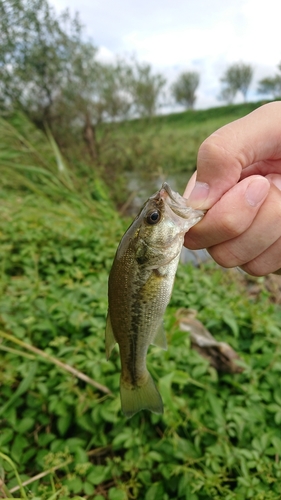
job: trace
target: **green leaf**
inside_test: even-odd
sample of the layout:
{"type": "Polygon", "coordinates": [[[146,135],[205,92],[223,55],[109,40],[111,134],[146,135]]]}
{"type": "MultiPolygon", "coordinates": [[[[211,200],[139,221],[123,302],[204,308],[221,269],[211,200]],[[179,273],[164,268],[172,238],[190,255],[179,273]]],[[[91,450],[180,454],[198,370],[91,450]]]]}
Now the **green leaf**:
{"type": "Polygon", "coordinates": [[[20,432],[18,433],[23,434],[27,432],[34,426],[35,420],[34,418],[30,417],[24,417],[17,425],[17,432],[20,432]]]}
{"type": "MultiPolygon", "coordinates": [[[[93,485],[90,482],[86,481],[83,484],[83,488],[86,495],[91,495],[93,494],[95,489],[93,485]]],[[[96,499],[96,496],[95,497],[96,499]]]]}
{"type": "Polygon", "coordinates": [[[163,458],[161,454],[157,452],[152,450],[152,451],[148,452],[150,453],[148,454],[151,459],[157,462],[162,462],[163,458]]]}
{"type": "Polygon", "coordinates": [[[102,483],[107,477],[107,470],[105,466],[96,465],[95,467],[94,465],[94,470],[90,472],[87,476],[87,480],[92,484],[94,485],[98,485],[102,483]]]}
{"type": "Polygon", "coordinates": [[[69,413],[65,415],[58,418],[57,422],[57,426],[60,434],[62,436],[64,436],[69,428],[70,425],[72,420],[72,415],[69,413]]]}
{"type": "Polygon", "coordinates": [[[199,364],[193,368],[192,373],[192,377],[195,379],[199,378],[207,372],[208,368],[209,367],[205,364],[201,363],[199,364]]]}
{"type": "Polygon", "coordinates": [[[18,434],[15,438],[11,449],[11,455],[13,459],[16,463],[20,463],[21,457],[24,451],[28,446],[28,440],[24,437],[22,435],[18,434]]]}
{"type": "Polygon", "coordinates": [[[23,379],[18,386],[16,390],[9,400],[0,409],[0,415],[1,415],[23,394],[28,390],[33,380],[37,370],[37,362],[31,362],[29,365],[29,370],[27,374],[23,379]]]}
{"type": "Polygon", "coordinates": [[[81,464],[86,463],[90,460],[89,459],[85,449],[78,446],[75,450],[75,458],[77,462],[77,463],[81,464]]]}
{"type": "Polygon", "coordinates": [[[145,500],[161,500],[163,499],[164,491],[162,483],[156,482],[149,488],[145,496],[145,500]]]}
{"type": "Polygon", "coordinates": [[[274,417],[276,423],[278,426],[281,422],[281,411],[280,411],[276,413],[274,417]]]}
{"type": "Polygon", "coordinates": [[[6,428],[0,432],[0,447],[1,447],[5,445],[11,441],[13,439],[14,433],[12,429],[6,428]]]}
{"type": "Polygon", "coordinates": [[[115,488],[110,488],[110,490],[108,492],[108,499],[111,500],[127,500],[127,494],[123,490],[113,487],[115,488]]]}
{"type": "Polygon", "coordinates": [[[72,437],[65,440],[65,446],[69,448],[70,452],[75,452],[77,447],[79,447],[83,448],[85,445],[85,440],[76,437],[72,437]]]}
{"type": "Polygon", "coordinates": [[[235,337],[237,337],[239,334],[239,327],[237,323],[237,321],[233,314],[229,311],[225,311],[227,312],[223,312],[222,316],[224,321],[230,328],[235,337]]]}
{"type": "Polygon", "coordinates": [[[78,477],[74,478],[76,479],[71,479],[67,481],[67,485],[70,491],[75,492],[73,493],[78,493],[82,491],[83,489],[83,481],[78,477]]]}
{"type": "Polygon", "coordinates": [[[173,400],[172,393],[172,388],[171,386],[174,374],[173,372],[170,373],[162,377],[159,381],[159,386],[161,395],[166,406],[172,410],[176,410],[178,408],[177,407],[173,400]]]}

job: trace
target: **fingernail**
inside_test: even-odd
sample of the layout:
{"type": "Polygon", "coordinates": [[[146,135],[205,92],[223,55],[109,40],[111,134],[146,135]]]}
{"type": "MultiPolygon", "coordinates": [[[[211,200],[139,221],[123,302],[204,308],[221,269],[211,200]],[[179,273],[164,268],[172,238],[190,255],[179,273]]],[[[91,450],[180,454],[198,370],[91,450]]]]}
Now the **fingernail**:
{"type": "Polygon", "coordinates": [[[209,194],[209,184],[197,181],[196,182],[192,191],[188,199],[188,201],[193,203],[198,208],[207,198],[209,194]]]}
{"type": "Polygon", "coordinates": [[[248,203],[252,206],[256,206],[260,204],[264,199],[267,195],[270,187],[269,182],[261,182],[261,179],[257,179],[259,180],[254,180],[249,184],[247,189],[245,193],[245,196],[248,203]]]}
{"type": "Polygon", "coordinates": [[[280,190],[281,190],[281,179],[280,174],[270,174],[266,175],[266,177],[269,181],[269,182],[273,184],[280,190]]]}

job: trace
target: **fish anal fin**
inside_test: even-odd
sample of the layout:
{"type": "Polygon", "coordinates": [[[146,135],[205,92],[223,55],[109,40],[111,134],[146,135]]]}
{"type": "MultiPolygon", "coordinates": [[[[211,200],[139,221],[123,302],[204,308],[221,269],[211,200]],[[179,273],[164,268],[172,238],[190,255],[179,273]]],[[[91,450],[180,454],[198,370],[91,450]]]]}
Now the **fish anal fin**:
{"type": "Polygon", "coordinates": [[[148,373],[147,379],[145,383],[141,386],[135,386],[129,387],[123,382],[121,377],[120,388],[121,404],[122,410],[125,416],[129,418],[138,412],[144,409],[149,410],[154,413],[159,414],[163,413],[163,404],[161,396],[150,374],[148,373]]]}
{"type": "Polygon", "coordinates": [[[116,343],[116,339],[115,339],[113,331],[109,313],[108,312],[106,323],[105,338],[106,356],[107,360],[108,360],[114,347],[116,343]]]}
{"type": "Polygon", "coordinates": [[[167,342],[165,333],[164,328],[162,323],[161,323],[151,343],[151,344],[159,347],[163,349],[163,350],[167,350],[167,342]]]}

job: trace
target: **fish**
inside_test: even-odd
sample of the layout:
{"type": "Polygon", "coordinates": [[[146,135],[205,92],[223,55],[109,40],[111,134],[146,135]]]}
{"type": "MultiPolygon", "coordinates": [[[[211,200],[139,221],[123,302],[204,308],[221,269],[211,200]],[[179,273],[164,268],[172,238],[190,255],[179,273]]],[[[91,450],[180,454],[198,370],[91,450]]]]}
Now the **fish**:
{"type": "Polygon", "coordinates": [[[146,366],[146,357],[149,345],[153,344],[167,350],[167,344],[163,327],[163,316],[170,299],[185,233],[202,219],[206,211],[194,209],[186,205],[186,200],[179,194],[171,189],[165,181],[160,189],[148,199],[120,241],[109,276],[108,285],[108,311],[106,324],[105,341],[106,356],[108,360],[113,348],[118,342],[121,361],[120,394],[122,411],[128,419],[141,410],[145,409],[157,414],[163,413],[163,404],[161,396],[146,366]]]}

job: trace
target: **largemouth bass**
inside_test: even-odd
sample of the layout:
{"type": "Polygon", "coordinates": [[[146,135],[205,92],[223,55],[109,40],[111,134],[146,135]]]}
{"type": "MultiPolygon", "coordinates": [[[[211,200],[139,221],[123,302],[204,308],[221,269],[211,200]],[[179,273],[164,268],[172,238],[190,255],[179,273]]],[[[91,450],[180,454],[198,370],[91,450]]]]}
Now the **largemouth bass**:
{"type": "Polygon", "coordinates": [[[147,409],[155,413],[163,413],[162,399],[146,366],[146,356],[149,345],[154,344],[166,350],[166,341],[162,323],[164,313],[170,298],[185,234],[190,228],[202,219],[205,212],[186,206],[186,200],[164,183],[161,189],[146,202],[138,215],[124,235],[118,247],[109,278],[108,296],[109,302],[106,331],[106,354],[108,359],[115,344],[119,344],[121,363],[120,393],[122,410],[126,417],[130,417],[142,409],[147,409]]]}

